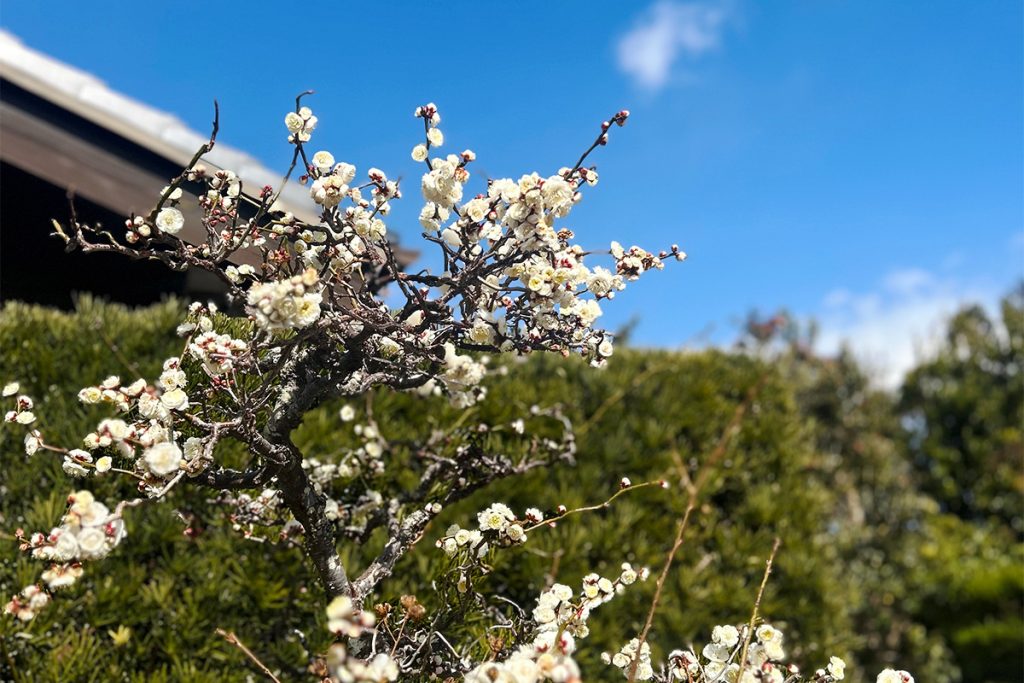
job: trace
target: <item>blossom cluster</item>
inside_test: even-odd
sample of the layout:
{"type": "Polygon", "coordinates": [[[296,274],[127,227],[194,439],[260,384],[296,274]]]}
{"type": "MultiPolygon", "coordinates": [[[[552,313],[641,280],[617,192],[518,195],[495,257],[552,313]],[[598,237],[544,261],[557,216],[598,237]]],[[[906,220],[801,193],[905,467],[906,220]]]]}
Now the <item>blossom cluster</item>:
{"type": "MultiPolygon", "coordinates": [[[[24,395],[18,395],[15,399],[15,409],[6,412],[4,420],[6,422],[24,425],[32,424],[36,420],[36,416],[32,411],[34,404],[31,398],[24,395]]],[[[16,382],[7,383],[3,388],[2,393],[3,398],[14,396],[20,391],[20,385],[16,382]]]]}
{"type": "MultiPolygon", "coordinates": [[[[670,676],[682,680],[688,680],[696,676],[704,676],[694,680],[711,681],[736,679],[742,667],[739,661],[742,655],[748,626],[719,625],[712,630],[711,641],[705,645],[701,653],[705,660],[702,665],[692,651],[677,650],[669,654],[670,676]]],[[[782,631],[764,622],[754,630],[755,640],[746,647],[746,662],[743,677],[751,683],[756,680],[762,680],[780,683],[789,675],[799,673],[793,665],[786,666],[781,663],[785,656],[782,631]]],[[[836,681],[843,679],[845,665],[841,659],[833,657],[829,665],[829,680],[836,681]]]]}
{"type": "MultiPolygon", "coordinates": [[[[215,501],[230,508],[229,520],[234,531],[242,533],[245,538],[260,539],[254,532],[256,527],[269,527],[278,523],[286,516],[279,489],[266,488],[257,494],[244,493],[234,494],[224,491],[215,501]]],[[[280,537],[284,538],[289,536],[293,530],[288,522],[281,524],[280,537]]]]}
{"type": "Polygon", "coordinates": [[[503,547],[524,543],[527,539],[525,528],[532,524],[540,523],[543,519],[543,514],[535,508],[528,509],[520,520],[509,507],[501,503],[495,503],[478,514],[478,529],[471,530],[462,528],[455,523],[447,529],[444,536],[437,541],[436,545],[443,550],[446,555],[453,557],[463,550],[478,558],[485,556],[492,545],[503,547]]]}
{"type": "Polygon", "coordinates": [[[593,609],[609,600],[638,579],[645,580],[649,573],[646,569],[636,570],[625,562],[619,577],[613,581],[595,574],[585,576],[578,596],[569,586],[557,583],[541,593],[532,615],[535,628],[534,642],[520,647],[504,660],[480,664],[466,675],[465,680],[475,683],[489,683],[499,680],[511,680],[520,683],[538,683],[543,680],[564,683],[581,681],[580,671],[572,656],[576,649],[576,640],[584,638],[590,633],[586,623],[593,609]]]}
{"type": "MultiPolygon", "coordinates": [[[[329,648],[327,656],[327,665],[332,680],[341,683],[378,683],[397,680],[399,673],[397,664],[387,653],[379,653],[367,660],[351,656],[344,644],[336,643],[329,648]]],[[[376,620],[372,612],[358,609],[349,596],[338,596],[327,606],[328,630],[337,636],[352,639],[356,639],[373,630],[376,620]]]]}
{"type": "MultiPolygon", "coordinates": [[[[242,196],[242,180],[230,169],[209,169],[203,163],[198,163],[184,173],[189,181],[205,183],[207,190],[198,196],[198,204],[204,214],[204,223],[211,239],[209,243],[198,246],[198,252],[204,255],[211,255],[218,248],[223,248],[225,254],[242,247],[263,245],[264,239],[259,234],[252,231],[248,223],[238,224],[239,214],[238,209],[242,196]]],[[[180,187],[175,189],[168,199],[181,196],[180,187]]],[[[231,272],[226,268],[226,274],[231,280],[231,272]]],[[[245,269],[246,265],[238,268],[245,269]]]]}
{"type": "Polygon", "coordinates": [[[248,349],[248,345],[245,341],[233,338],[229,335],[219,334],[214,331],[208,331],[195,336],[189,346],[190,353],[201,362],[208,373],[212,375],[222,375],[231,371],[241,356],[245,354],[248,349]]]}
{"type": "MultiPolygon", "coordinates": [[[[476,156],[470,151],[430,159],[429,150],[444,143],[436,123],[440,118],[433,103],[416,109],[416,115],[426,120],[427,142],[414,148],[412,156],[429,167],[420,184],[425,203],[420,215],[421,225],[444,247],[450,269],[440,288],[449,299],[455,289],[463,298],[466,315],[462,337],[468,344],[520,351],[540,344],[564,351],[574,347],[598,365],[613,352],[609,336],[592,327],[602,312],[597,300],[611,297],[625,286],[623,278],[634,279],[644,271],[664,267],[661,258],[634,246],[627,252],[614,243],[610,252],[616,261],[616,274],[600,266],[592,269],[583,263],[588,251],[572,242],[573,231],[556,227],[555,220],[565,218],[582,199],[581,186],[597,184],[596,169],[562,167],[555,175],[525,174],[517,180],[505,178],[488,181],[487,190],[458,207],[470,176],[467,166],[476,156]],[[452,287],[460,279],[471,286],[452,287]]],[[[622,126],[629,112],[619,112],[613,121],[622,126]]],[[[672,254],[681,261],[686,255],[673,246],[672,254]]],[[[606,143],[608,124],[601,135],[606,143]]]]}
{"type": "MultiPolygon", "coordinates": [[[[614,654],[602,653],[602,662],[620,668],[625,677],[635,680],[654,680],[666,683],[681,681],[689,683],[785,683],[801,680],[799,668],[794,664],[784,664],[783,632],[770,624],[762,622],[748,638],[749,625],[718,625],[712,630],[711,639],[703,648],[699,657],[693,649],[679,649],[671,652],[660,674],[654,669],[648,643],[635,637],[614,654]]],[[[832,656],[826,666],[816,670],[808,680],[817,683],[836,683],[846,678],[846,663],[841,658],[832,656]]],[[[886,669],[877,676],[877,683],[913,683],[913,678],[908,672],[886,669]]]]}
{"type": "MultiPolygon", "coordinates": [[[[131,462],[140,479],[154,483],[175,473],[189,460],[195,460],[195,466],[202,467],[205,462],[201,439],[193,437],[187,440],[185,451],[178,445],[178,436],[173,427],[173,414],[186,411],[191,403],[186,391],[187,376],[178,357],[171,357],[164,362],[162,372],[156,385],[150,385],[142,378],[124,386],[119,376],[110,376],[97,385],[82,388],[78,394],[79,401],[85,404],[109,404],[124,413],[135,412],[139,419],[106,418],[100,421],[95,430],[83,437],[82,448],[65,449],[48,446],[41,432],[33,429],[25,436],[25,452],[31,456],[44,446],[63,455],[63,468],[69,475],[78,477],[87,476],[91,470],[97,475],[112,471],[115,457],[131,462]]],[[[215,356],[220,362],[224,357],[215,356]]]]}
{"type": "Polygon", "coordinates": [[[60,526],[56,527],[47,535],[39,533],[33,535],[29,541],[29,546],[34,557],[61,562],[76,560],[93,560],[102,558],[118,545],[126,533],[120,516],[112,514],[108,507],[95,499],[89,491],[81,490],[69,496],[69,508],[60,526]]]}
{"type": "Polygon", "coordinates": [[[582,680],[578,665],[569,655],[558,651],[539,652],[533,646],[527,645],[521,647],[501,662],[486,662],[472,669],[464,678],[465,683],[493,683],[497,681],[514,681],[518,683],[538,683],[542,681],[552,681],[556,683],[577,683],[582,680]]]}
{"type": "Polygon", "coordinates": [[[383,505],[385,500],[381,493],[368,487],[356,496],[350,486],[357,477],[363,483],[368,485],[373,479],[385,471],[386,463],[385,459],[388,443],[381,434],[378,425],[372,419],[364,423],[354,423],[356,413],[352,405],[344,405],[339,412],[343,423],[351,423],[352,432],[359,441],[359,445],[350,448],[346,447],[330,459],[315,457],[304,457],[301,464],[317,493],[324,496],[326,518],[342,526],[351,533],[355,533],[365,526],[371,515],[383,505]],[[343,491],[348,494],[346,501],[338,500],[336,491],[343,491]]]}
{"type": "Polygon", "coordinates": [[[362,425],[356,425],[356,434],[364,437],[364,443],[356,448],[344,449],[336,459],[326,460],[315,457],[304,458],[302,464],[320,493],[330,484],[336,481],[346,481],[358,476],[373,477],[385,471],[385,461],[382,457],[386,444],[377,434],[375,426],[367,425],[361,430],[362,425]]]}
{"type": "MultiPolygon", "coordinates": [[[[106,454],[94,458],[93,452],[100,450],[109,450],[122,457],[134,459],[136,455],[135,446],[150,447],[168,438],[168,432],[162,423],[155,419],[130,423],[120,419],[112,418],[102,420],[94,431],[86,435],[83,441],[84,448],[67,449],[54,447],[46,444],[42,433],[35,428],[27,432],[24,438],[24,448],[27,455],[34,455],[43,447],[63,455],[63,470],[71,476],[84,477],[91,471],[98,475],[112,470],[113,458],[106,454]]],[[[119,377],[111,375],[98,385],[84,388],[79,392],[78,399],[85,404],[107,403],[126,413],[135,405],[142,414],[145,406],[149,408],[146,412],[166,419],[171,409],[156,396],[156,392],[141,379],[124,387],[119,377]]],[[[171,405],[180,408],[187,407],[187,397],[179,388],[177,393],[168,392],[171,405]]],[[[18,397],[19,405],[32,405],[29,397],[18,397]]],[[[172,366],[177,359],[171,359],[172,366]]]]}
{"type": "Polygon", "coordinates": [[[174,236],[181,232],[185,224],[184,214],[177,207],[184,194],[180,187],[167,186],[161,192],[160,208],[152,222],[143,216],[132,216],[125,221],[126,232],[125,239],[131,245],[158,235],[174,236]]]}
{"type": "MultiPolygon", "coordinates": [[[[165,360],[158,382],[151,386],[143,378],[126,384],[116,375],[109,376],[100,383],[80,389],[78,400],[87,405],[107,405],[124,414],[124,418],[107,418],[100,420],[95,429],[84,437],[79,448],[64,448],[47,443],[40,429],[29,429],[24,438],[25,453],[32,457],[44,449],[63,458],[62,468],[69,476],[78,477],[116,472],[136,478],[140,489],[152,497],[160,497],[187,469],[194,473],[204,468],[209,459],[204,438],[192,437],[185,440],[185,451],[178,444],[183,438],[175,428],[175,415],[184,413],[192,405],[185,390],[189,381],[179,356],[165,360]]],[[[74,583],[82,574],[81,561],[102,559],[121,542],[126,533],[121,513],[122,506],[138,504],[141,500],[119,502],[114,513],[84,489],[69,496],[69,508],[60,525],[47,534],[38,533],[23,541],[22,550],[52,564],[40,576],[49,591],[74,583]]],[[[38,610],[25,607],[30,603],[38,605],[42,599],[33,593],[33,600],[26,602],[24,590],[9,606],[23,620],[30,619],[38,610]]],[[[29,411],[33,402],[26,396],[18,396],[16,400],[18,411],[11,422],[30,423],[16,417],[29,411]]],[[[201,334],[199,350],[211,349],[210,341],[224,341],[201,334]]],[[[3,390],[13,396],[19,389],[17,383],[9,383],[3,390]]],[[[217,352],[208,359],[218,363],[226,359],[217,352]]],[[[228,340],[224,344],[233,349],[239,348],[228,340]]]]}
{"type": "Polygon", "coordinates": [[[26,587],[9,602],[5,605],[4,612],[13,616],[22,621],[31,621],[38,613],[50,603],[50,595],[38,585],[33,584],[26,587]]]}
{"type": "Polygon", "coordinates": [[[33,618],[39,610],[49,602],[49,592],[71,585],[82,575],[81,561],[102,559],[121,542],[127,533],[119,513],[110,511],[108,507],[95,499],[89,491],[80,490],[68,497],[69,507],[60,524],[47,534],[35,533],[26,539],[19,534],[22,550],[27,551],[34,557],[51,563],[41,576],[45,589],[37,585],[27,586],[5,606],[5,613],[14,614],[20,620],[27,621],[33,618]]]}
{"type": "Polygon", "coordinates": [[[640,680],[651,680],[654,676],[654,671],[651,661],[650,645],[645,641],[641,642],[639,638],[633,638],[621,648],[619,652],[612,655],[606,652],[602,653],[602,661],[606,664],[611,664],[627,673],[635,666],[635,679],[640,680]]]}
{"type": "Polygon", "coordinates": [[[308,327],[320,317],[322,296],[317,286],[319,279],[315,269],[307,268],[302,273],[283,280],[257,283],[250,288],[247,298],[247,309],[255,318],[259,326],[269,331],[308,327]]]}
{"type": "Polygon", "coordinates": [[[108,377],[97,385],[86,387],[79,391],[77,399],[84,404],[108,404],[123,412],[128,412],[133,401],[138,398],[148,385],[143,378],[124,386],[119,376],[113,375],[108,377]]]}
{"type": "Polygon", "coordinates": [[[295,112],[289,112],[284,119],[285,125],[289,132],[288,141],[292,143],[299,143],[309,141],[318,121],[317,117],[313,115],[311,110],[307,107],[301,107],[295,112]]]}
{"type": "Polygon", "coordinates": [[[562,584],[555,584],[540,595],[537,606],[533,611],[533,618],[538,627],[536,645],[541,646],[553,639],[559,647],[573,649],[572,638],[585,638],[589,633],[587,622],[593,609],[609,601],[628,586],[639,580],[644,581],[650,576],[647,568],[636,569],[629,563],[623,563],[618,577],[614,580],[592,573],[583,577],[581,590],[575,601],[571,588],[562,584]]]}

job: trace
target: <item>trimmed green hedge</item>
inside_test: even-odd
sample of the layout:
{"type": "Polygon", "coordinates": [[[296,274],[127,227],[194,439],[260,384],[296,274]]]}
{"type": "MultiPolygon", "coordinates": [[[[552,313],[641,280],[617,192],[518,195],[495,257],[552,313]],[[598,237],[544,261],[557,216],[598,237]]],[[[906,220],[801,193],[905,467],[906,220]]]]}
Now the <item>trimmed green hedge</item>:
{"type": "MultiPolygon", "coordinates": [[[[574,361],[545,357],[509,362],[490,382],[490,396],[468,417],[493,422],[514,419],[534,405],[562,404],[579,430],[579,462],[500,483],[447,510],[381,588],[380,601],[415,592],[429,610],[433,593],[429,581],[442,556],[432,544],[450,523],[470,524],[476,511],[497,500],[521,509],[597,503],[613,493],[622,475],[638,481],[665,477],[674,484],[670,490],[646,489],[620,498],[610,509],[569,518],[555,528],[535,531],[525,546],[501,553],[488,585],[529,609],[552,570],[560,581],[576,585],[588,571],[613,573],[623,560],[660,568],[684,506],[679,466],[692,468],[710,453],[740,402],[763,377],[764,385],[716,472],[668,583],[651,638],[656,658],[679,646],[705,639],[713,624],[746,620],[775,534],[784,542],[761,612],[786,631],[791,658],[812,667],[832,653],[848,658],[851,680],[866,680],[853,666],[858,658],[874,664],[890,655],[883,635],[865,632],[864,608],[882,585],[887,558],[873,565],[864,560],[885,541],[870,529],[849,530],[844,507],[849,498],[835,480],[864,465],[823,444],[826,428],[810,397],[823,380],[745,354],[714,351],[683,353],[622,351],[600,372],[574,361]]],[[[242,655],[213,633],[217,627],[233,631],[285,680],[306,680],[309,660],[328,646],[320,590],[298,549],[243,539],[229,528],[208,490],[181,488],[164,503],[129,511],[129,537],[107,560],[87,565],[85,578],[28,625],[0,618],[0,678],[24,681],[243,681],[261,676],[242,655]],[[115,643],[112,632],[131,628],[127,642],[115,643]],[[198,533],[186,537],[184,517],[198,533]]],[[[51,440],[72,444],[92,429],[105,412],[76,402],[77,390],[110,374],[155,379],[162,359],[181,350],[174,332],[183,308],[174,301],[135,311],[83,299],[72,314],[8,303],[0,316],[0,380],[17,380],[36,401],[40,426],[51,440]]],[[[13,529],[47,530],[58,520],[67,494],[79,485],[61,472],[59,458],[23,455],[20,429],[0,429],[0,592],[5,599],[38,576],[40,564],[17,554],[13,529]]],[[[600,651],[616,648],[638,632],[650,602],[654,581],[635,586],[593,616],[591,637],[580,646],[580,664],[592,680],[620,680],[622,675],[599,664],[600,651]]],[[[374,412],[386,437],[419,439],[461,417],[442,401],[383,393],[374,397],[374,412]]],[[[1019,545],[1012,539],[979,572],[968,601],[1020,599],[1019,545]]],[[[912,613],[900,617],[922,632],[920,647],[900,646],[920,681],[945,680],[951,644],[912,613]]],[[[336,415],[341,403],[310,413],[295,439],[308,455],[327,458],[351,437],[336,415]]],[[[916,596],[942,595],[965,577],[935,574],[934,566],[950,566],[942,535],[934,562],[921,564],[917,542],[904,549],[915,561],[901,565],[898,585],[907,588],[906,574],[927,583],[916,596]]],[[[903,458],[890,422],[870,419],[862,436],[888,445],[880,451],[903,458]]],[[[103,500],[130,496],[130,484],[109,477],[84,483],[103,500]]],[[[340,547],[349,566],[362,567],[384,540],[378,534],[364,547],[340,547]]],[[[451,637],[482,636],[485,624],[469,623],[451,637]]],[[[1004,644],[1019,651],[1021,638],[1004,625],[1004,644]]],[[[954,645],[977,642],[975,631],[961,629],[954,645]]],[[[931,507],[928,530],[947,522],[931,507]]],[[[961,521],[953,518],[948,538],[961,533],[961,521]]],[[[892,464],[880,458],[870,465],[890,471],[892,464]]],[[[383,478],[401,479],[398,463],[383,478]]]]}

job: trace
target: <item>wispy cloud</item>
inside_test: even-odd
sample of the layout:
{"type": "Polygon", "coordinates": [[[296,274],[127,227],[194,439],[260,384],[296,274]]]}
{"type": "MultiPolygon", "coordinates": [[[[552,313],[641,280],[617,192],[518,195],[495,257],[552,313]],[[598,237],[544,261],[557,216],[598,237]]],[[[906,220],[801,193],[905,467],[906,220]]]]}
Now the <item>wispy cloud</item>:
{"type": "Polygon", "coordinates": [[[646,10],[639,18],[633,28],[620,39],[617,48],[618,63],[621,70],[633,78],[639,86],[652,90],[660,89],[668,82],[673,67],[681,57],[695,59],[721,46],[723,29],[732,14],[727,5],[717,2],[676,2],[661,0],[646,10]]]}
{"type": "Polygon", "coordinates": [[[826,295],[819,318],[821,328],[818,344],[820,352],[833,353],[845,343],[871,371],[876,382],[884,388],[896,388],[906,373],[920,361],[934,353],[941,341],[946,321],[958,308],[967,303],[978,303],[993,309],[1002,292],[991,286],[980,284],[966,284],[953,278],[942,278],[924,270],[912,268],[892,271],[872,290],[856,293],[845,290],[836,290],[826,295]]]}
{"type": "Polygon", "coordinates": [[[1012,235],[1009,241],[1010,248],[1016,250],[1024,251],[1024,231],[1022,231],[1012,235]]]}

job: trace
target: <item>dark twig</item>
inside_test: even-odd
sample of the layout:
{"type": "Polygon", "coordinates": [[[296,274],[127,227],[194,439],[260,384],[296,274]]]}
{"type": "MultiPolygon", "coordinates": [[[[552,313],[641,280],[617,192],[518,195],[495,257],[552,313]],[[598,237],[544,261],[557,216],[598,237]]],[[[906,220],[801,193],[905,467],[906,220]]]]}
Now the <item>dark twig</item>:
{"type": "Polygon", "coordinates": [[[747,652],[752,637],[755,624],[765,588],[772,570],[774,560],[781,544],[781,539],[776,537],[770,554],[766,562],[765,570],[760,584],[752,611],[744,641],[740,659],[740,668],[736,680],[742,680],[743,673],[747,663],[747,652]]]}
{"type": "Polygon", "coordinates": [[[641,647],[645,643],[651,629],[667,577],[675,557],[683,543],[692,512],[696,507],[705,484],[711,472],[727,451],[729,443],[741,424],[744,417],[767,379],[767,374],[763,374],[749,390],[743,402],[736,407],[732,417],[720,436],[711,454],[701,467],[693,484],[684,480],[683,484],[688,491],[688,499],[684,514],[679,523],[676,536],[656,583],[655,593],[640,635],[636,653],[630,665],[627,678],[630,683],[635,682],[641,647]]]}
{"type": "Polygon", "coordinates": [[[229,643],[237,647],[254,663],[255,663],[264,674],[276,683],[282,683],[267,666],[243,643],[240,640],[234,632],[226,631],[218,627],[215,632],[222,637],[229,643]]]}

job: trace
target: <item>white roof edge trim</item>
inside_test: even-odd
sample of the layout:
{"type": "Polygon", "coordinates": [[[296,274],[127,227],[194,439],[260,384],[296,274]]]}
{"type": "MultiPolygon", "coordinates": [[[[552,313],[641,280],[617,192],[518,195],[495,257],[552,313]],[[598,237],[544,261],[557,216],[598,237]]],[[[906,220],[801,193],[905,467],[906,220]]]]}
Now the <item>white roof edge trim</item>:
{"type": "MultiPolygon", "coordinates": [[[[110,89],[103,81],[88,73],[25,46],[21,40],[6,30],[0,29],[0,75],[28,91],[127,139],[184,167],[208,137],[191,129],[177,117],[110,89]]],[[[268,168],[251,155],[218,142],[214,149],[203,158],[211,165],[235,171],[246,185],[248,192],[269,184],[279,188],[283,175],[268,168]]],[[[306,190],[291,181],[284,189],[279,199],[282,210],[289,211],[307,222],[320,222],[306,190]]]]}

